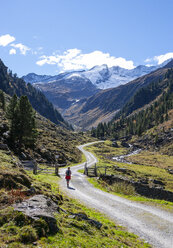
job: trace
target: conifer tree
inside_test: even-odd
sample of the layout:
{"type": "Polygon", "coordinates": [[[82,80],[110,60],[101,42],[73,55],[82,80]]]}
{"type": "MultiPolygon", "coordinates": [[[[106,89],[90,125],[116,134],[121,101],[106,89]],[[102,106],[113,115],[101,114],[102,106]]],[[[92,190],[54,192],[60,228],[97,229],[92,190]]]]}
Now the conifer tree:
{"type": "Polygon", "coordinates": [[[18,127],[20,131],[18,137],[19,143],[21,143],[27,146],[31,146],[34,145],[36,136],[36,131],[35,116],[35,112],[32,107],[27,97],[28,96],[21,96],[19,103],[17,107],[18,117],[19,123],[18,127]]]}
{"type": "Polygon", "coordinates": [[[34,146],[36,139],[35,111],[33,109],[27,97],[28,96],[23,96],[18,100],[16,95],[14,95],[11,100],[7,109],[7,117],[10,121],[10,134],[12,142],[17,142],[19,146],[24,145],[29,147],[30,146],[34,146]]]}
{"type": "Polygon", "coordinates": [[[17,108],[18,100],[16,93],[11,99],[9,104],[7,108],[6,115],[7,117],[10,121],[10,136],[12,141],[14,141],[17,134],[19,130],[17,130],[17,123],[18,125],[17,117],[18,117],[16,109],[17,108]]]}
{"type": "Polygon", "coordinates": [[[4,93],[1,89],[0,92],[0,105],[5,112],[5,98],[4,93]]]}

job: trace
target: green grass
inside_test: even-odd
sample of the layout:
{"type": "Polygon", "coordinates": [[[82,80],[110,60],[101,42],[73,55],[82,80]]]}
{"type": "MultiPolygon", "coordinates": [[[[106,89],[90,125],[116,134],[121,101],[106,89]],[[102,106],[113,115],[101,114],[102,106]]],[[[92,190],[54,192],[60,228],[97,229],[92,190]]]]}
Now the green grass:
{"type": "Polygon", "coordinates": [[[18,163],[18,158],[14,156],[12,157],[9,153],[8,151],[0,150],[0,170],[3,169],[9,168],[9,169],[13,166],[14,166],[17,161],[18,163]]]}
{"type": "MultiPolygon", "coordinates": [[[[0,211],[0,247],[17,248],[23,248],[40,247],[44,248],[67,247],[87,247],[85,248],[102,247],[110,248],[119,247],[146,248],[151,246],[142,241],[135,235],[130,233],[124,228],[111,221],[102,214],[86,207],[77,201],[66,197],[68,196],[63,195],[63,199],[60,197],[61,193],[59,190],[59,182],[60,178],[53,173],[51,174],[43,174],[33,175],[32,172],[28,172],[33,184],[38,192],[49,196],[56,201],[65,212],[60,211],[60,213],[56,215],[57,223],[60,231],[55,235],[51,236],[46,232],[46,223],[42,223],[40,219],[39,224],[27,218],[24,214],[16,212],[11,207],[7,207],[0,211]],[[100,230],[86,221],[78,219],[74,219],[67,217],[72,213],[85,213],[90,218],[101,222],[102,226],[100,230]],[[34,245],[33,242],[37,242],[34,245]]],[[[11,166],[6,168],[6,173],[8,170],[16,172],[16,166],[14,169],[12,163],[11,166]]],[[[3,155],[4,162],[11,158],[9,156],[3,155]]]]}
{"type": "MultiPolygon", "coordinates": [[[[103,225],[100,230],[86,222],[81,220],[67,218],[69,214],[63,213],[57,216],[58,225],[60,229],[60,231],[57,235],[43,238],[37,243],[42,247],[48,248],[55,247],[61,247],[65,248],[72,247],[84,247],[88,248],[95,247],[105,247],[109,248],[120,247],[135,247],[133,248],[142,247],[150,247],[148,244],[141,241],[137,238],[137,236],[126,231],[124,228],[117,225],[108,219],[102,214],[86,207],[77,201],[72,199],[67,198],[64,194],[63,199],[63,204],[60,206],[69,213],[85,213],[88,217],[101,222],[103,225]]],[[[41,175],[31,176],[36,180],[47,183],[51,183],[52,189],[54,193],[59,193],[58,178],[53,175],[47,176],[39,174],[41,175]]]]}
{"type": "Polygon", "coordinates": [[[159,168],[167,169],[168,167],[173,168],[173,156],[170,156],[161,154],[158,152],[143,151],[139,154],[133,155],[127,158],[128,160],[129,161],[134,163],[143,165],[156,167],[159,168]]]}
{"type": "Polygon", "coordinates": [[[103,181],[99,180],[95,178],[88,178],[88,180],[92,185],[101,190],[118,196],[134,201],[147,204],[150,205],[162,208],[169,211],[173,212],[173,203],[168,201],[153,199],[147,198],[142,196],[136,195],[134,191],[131,187],[129,188],[125,186],[123,187],[122,185],[122,188],[116,185],[111,185],[111,186],[107,184],[103,181]],[[116,193],[117,187],[119,192],[117,192],[116,193]],[[123,190],[121,189],[123,188],[123,190]]]}
{"type": "MultiPolygon", "coordinates": [[[[86,149],[94,154],[98,159],[97,167],[101,167],[107,167],[107,174],[114,174],[126,176],[130,179],[137,180],[141,178],[155,179],[160,180],[165,184],[165,189],[168,190],[173,191],[173,175],[169,174],[166,169],[171,160],[172,164],[172,157],[159,154],[155,154],[146,151],[141,154],[144,154],[146,159],[144,159],[143,155],[141,156],[143,161],[144,165],[138,164],[130,164],[115,162],[110,159],[114,156],[117,156],[128,153],[128,148],[113,148],[110,141],[106,141],[105,143],[96,144],[86,148],[86,149]],[[124,174],[117,172],[114,168],[115,165],[119,166],[119,167],[128,169],[129,175],[124,174]],[[154,162],[157,157],[160,162],[160,166],[156,166],[154,162]],[[166,162],[165,169],[163,165],[166,160],[166,162]],[[150,165],[145,161],[150,161],[150,165]]],[[[91,183],[96,187],[102,190],[131,200],[153,205],[156,205],[165,209],[173,211],[173,203],[167,201],[147,198],[139,195],[135,192],[134,188],[129,184],[129,185],[121,183],[116,183],[109,185],[105,182],[101,180],[94,178],[90,178],[89,181],[91,183]]],[[[101,168],[99,170],[100,173],[104,173],[105,169],[101,168]]],[[[83,173],[83,170],[79,170],[79,172],[83,173]]],[[[140,154],[134,156],[136,157],[140,156],[140,154]]],[[[131,160],[133,161],[133,156],[131,160]]]]}

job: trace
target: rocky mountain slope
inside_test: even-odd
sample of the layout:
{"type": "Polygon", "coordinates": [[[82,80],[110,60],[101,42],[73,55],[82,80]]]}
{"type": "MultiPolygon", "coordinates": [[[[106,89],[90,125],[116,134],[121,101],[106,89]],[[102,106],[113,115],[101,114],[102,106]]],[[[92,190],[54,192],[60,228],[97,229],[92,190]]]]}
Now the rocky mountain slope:
{"type": "Polygon", "coordinates": [[[144,87],[137,91],[133,97],[129,100],[119,113],[116,114],[113,120],[106,124],[100,123],[97,128],[92,130],[92,135],[95,137],[106,137],[118,139],[122,139],[129,140],[130,145],[134,143],[135,147],[139,147],[150,150],[156,150],[163,154],[172,155],[173,149],[173,68],[167,70],[164,76],[159,80],[155,82],[151,82],[147,87],[144,87]]]}
{"type": "Polygon", "coordinates": [[[89,79],[85,78],[76,77],[74,74],[73,77],[62,79],[56,79],[56,80],[44,83],[43,82],[39,83],[35,83],[32,85],[44,93],[45,95],[54,105],[62,114],[69,108],[81,100],[84,101],[91,96],[99,91],[90,81],[89,79]]]}
{"type": "Polygon", "coordinates": [[[68,125],[64,120],[60,113],[55,109],[53,105],[45,96],[45,95],[36,89],[30,84],[26,84],[24,80],[19,78],[18,78],[16,74],[13,75],[11,71],[6,67],[2,61],[1,59],[0,62],[0,89],[11,96],[15,94],[19,97],[22,95],[26,95],[31,103],[34,109],[39,112],[39,113],[52,121],[52,122],[68,127],[68,125]]]}
{"type": "Polygon", "coordinates": [[[162,79],[168,70],[173,67],[173,61],[171,61],[162,68],[158,69],[157,70],[130,82],[124,85],[121,85],[115,88],[103,90],[88,99],[85,103],[81,104],[82,103],[77,103],[70,108],[64,115],[70,122],[77,126],[84,128],[89,129],[93,126],[97,126],[99,122],[107,122],[111,120],[117,111],[119,111],[134,95],[138,90],[148,85],[152,82],[156,82],[162,79]]]}
{"type": "MultiPolygon", "coordinates": [[[[96,66],[89,70],[85,71],[75,71],[62,73],[56,76],[38,75],[31,73],[23,77],[26,82],[30,82],[35,87],[45,94],[46,96],[69,122],[75,127],[83,128],[84,127],[89,128],[93,125],[97,125],[101,120],[108,121],[112,118],[116,111],[133,95],[134,92],[138,87],[134,82],[134,87],[129,86],[128,82],[143,75],[147,75],[153,71],[166,64],[168,60],[161,65],[148,67],[146,66],[139,66],[131,70],[129,70],[115,66],[110,68],[106,65],[96,66]],[[111,87],[117,87],[112,89],[111,87]]],[[[156,76],[150,76],[142,79],[147,85],[147,80],[150,81],[156,76]]]]}

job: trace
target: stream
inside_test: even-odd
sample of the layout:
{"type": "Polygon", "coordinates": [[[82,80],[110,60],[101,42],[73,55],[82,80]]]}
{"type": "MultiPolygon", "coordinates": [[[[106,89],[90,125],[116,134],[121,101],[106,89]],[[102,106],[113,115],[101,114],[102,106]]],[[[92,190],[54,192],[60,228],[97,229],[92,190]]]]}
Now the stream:
{"type": "MultiPolygon", "coordinates": [[[[133,155],[139,154],[142,150],[143,149],[138,149],[140,148],[136,149],[133,151],[132,151],[129,153],[125,155],[116,156],[112,157],[112,159],[118,162],[129,164],[133,164],[132,163],[127,161],[125,158],[133,155]]],[[[133,145],[129,144],[129,146],[132,150],[133,146],[133,145]]]]}

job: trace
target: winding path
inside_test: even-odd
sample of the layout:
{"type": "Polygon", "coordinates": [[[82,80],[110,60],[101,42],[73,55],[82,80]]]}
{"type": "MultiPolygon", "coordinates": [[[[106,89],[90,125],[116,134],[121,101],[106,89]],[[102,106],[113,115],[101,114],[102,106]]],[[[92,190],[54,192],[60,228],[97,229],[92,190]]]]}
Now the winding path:
{"type": "MultiPolygon", "coordinates": [[[[72,167],[72,178],[69,190],[67,189],[65,180],[61,180],[60,185],[61,189],[67,193],[70,196],[79,200],[88,206],[94,208],[99,211],[105,214],[117,223],[126,227],[130,231],[138,235],[146,241],[153,245],[153,247],[160,248],[173,248],[173,214],[166,211],[161,210],[157,208],[134,202],[102,191],[96,188],[91,184],[88,181],[86,176],[77,171],[84,168],[84,163],[79,165],[72,167]]],[[[87,165],[90,166],[97,162],[97,158],[93,154],[89,152],[84,150],[84,147],[88,146],[96,142],[94,142],[77,147],[85,154],[87,161],[87,165]]],[[[60,175],[64,178],[66,168],[60,169],[60,175]]]]}

